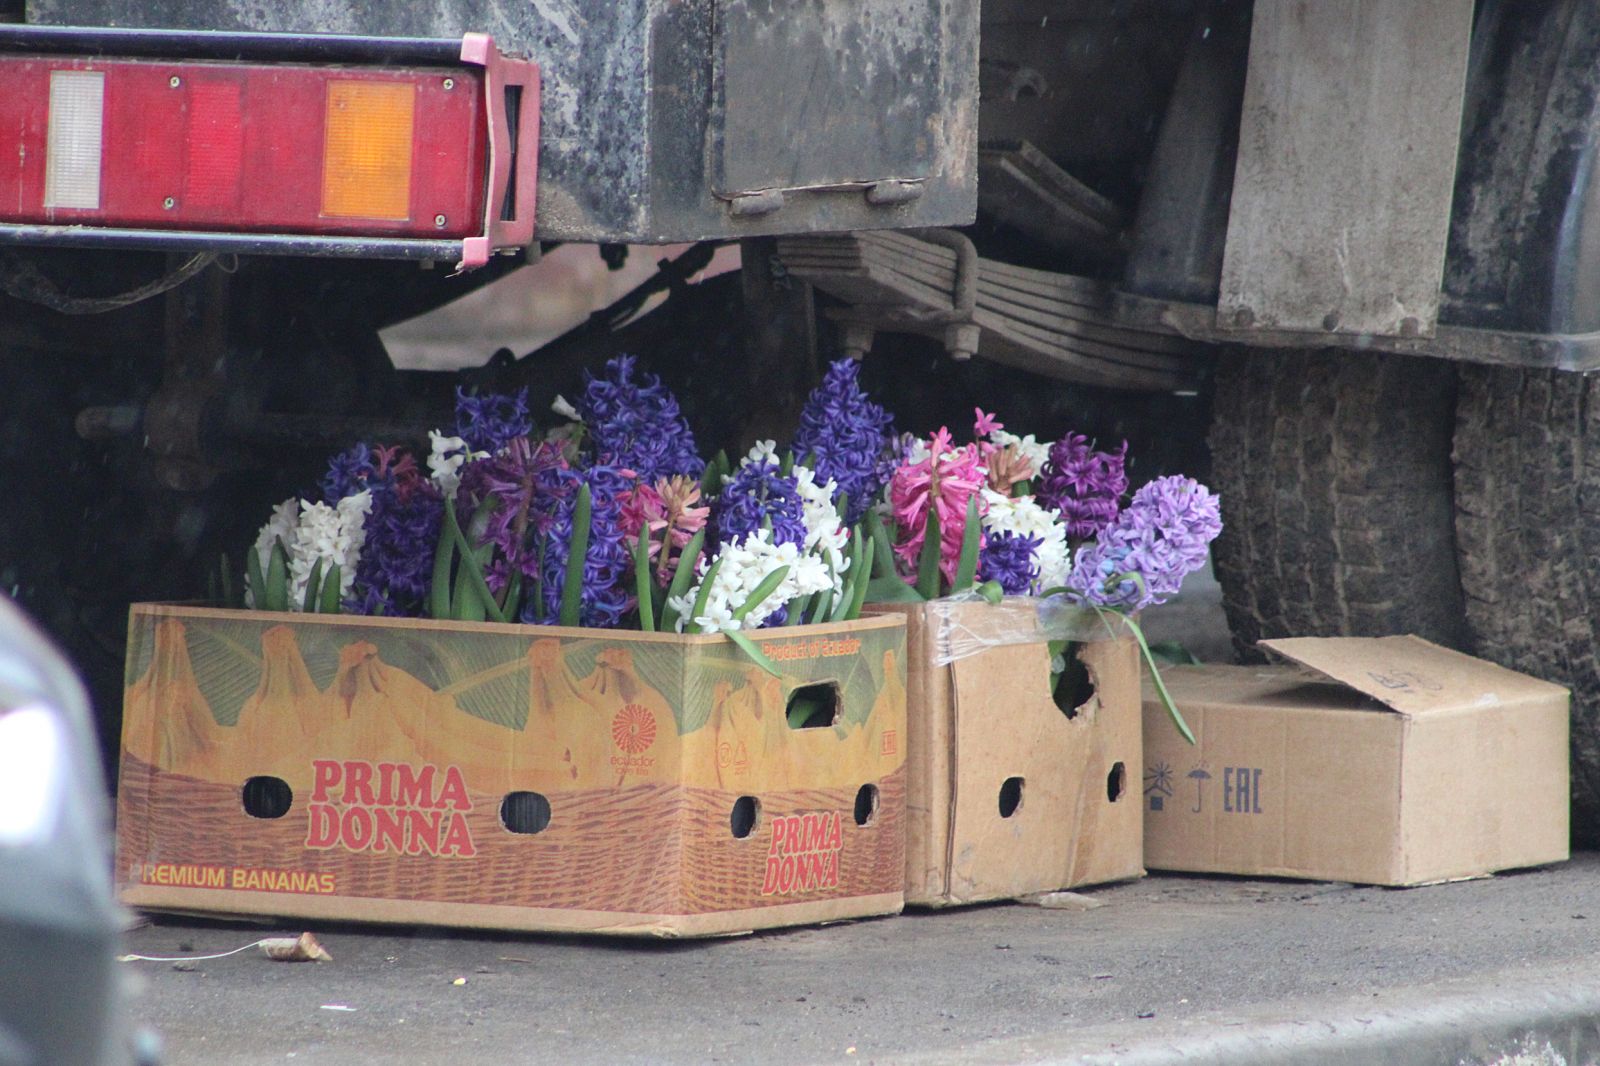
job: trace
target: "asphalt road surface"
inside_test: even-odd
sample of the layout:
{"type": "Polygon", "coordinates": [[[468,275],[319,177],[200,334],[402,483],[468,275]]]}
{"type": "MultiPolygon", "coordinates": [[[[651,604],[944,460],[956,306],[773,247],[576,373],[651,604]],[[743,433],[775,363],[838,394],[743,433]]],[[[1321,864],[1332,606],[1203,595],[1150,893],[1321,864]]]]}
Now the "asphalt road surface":
{"type": "MultiPolygon", "coordinates": [[[[932,1061],[1077,1061],[1076,1054],[1127,1048],[1158,1032],[1175,1045],[1287,1019],[1296,1032],[1345,1017],[1365,1026],[1389,1005],[1459,999],[1470,1019],[1475,999],[1522,988],[1600,989],[1600,855],[1583,854],[1563,866],[1408,891],[1326,884],[1165,876],[1083,892],[1097,907],[1074,911],[1017,905],[985,906],[710,941],[650,941],[457,933],[442,930],[312,926],[334,958],[322,964],[274,962],[255,952],[198,963],[125,963],[138,979],[133,1014],[160,1032],[171,1063],[765,1063],[932,1061]]],[[[299,933],[301,922],[273,928],[166,918],[129,933],[128,951],[151,955],[221,952],[272,932],[299,933]]]]}

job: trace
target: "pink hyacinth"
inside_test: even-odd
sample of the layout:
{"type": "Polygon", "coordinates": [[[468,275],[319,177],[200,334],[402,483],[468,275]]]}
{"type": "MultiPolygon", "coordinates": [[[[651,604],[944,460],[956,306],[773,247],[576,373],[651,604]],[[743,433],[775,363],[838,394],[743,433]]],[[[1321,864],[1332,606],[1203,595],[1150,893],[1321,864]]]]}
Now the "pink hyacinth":
{"type": "Polygon", "coordinates": [[[943,427],[928,440],[929,456],[919,463],[904,463],[894,471],[889,496],[899,537],[894,547],[905,572],[915,573],[925,537],[930,507],[936,511],[940,523],[941,570],[947,582],[955,582],[969,499],[977,498],[980,516],[987,508],[981,492],[986,475],[976,443],[954,448],[949,430],[943,427]]]}

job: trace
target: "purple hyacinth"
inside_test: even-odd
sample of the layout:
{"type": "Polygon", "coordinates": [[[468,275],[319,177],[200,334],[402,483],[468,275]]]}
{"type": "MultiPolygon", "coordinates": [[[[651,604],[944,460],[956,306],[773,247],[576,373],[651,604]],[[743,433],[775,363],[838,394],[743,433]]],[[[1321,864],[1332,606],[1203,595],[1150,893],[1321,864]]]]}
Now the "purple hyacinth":
{"type": "Polygon", "coordinates": [[[1086,436],[1069,432],[1052,446],[1036,485],[1036,494],[1042,505],[1060,512],[1066,524],[1069,539],[1079,541],[1094,537],[1117,517],[1121,497],[1127,491],[1128,483],[1125,469],[1127,441],[1117,451],[1093,451],[1086,436]]]}
{"type": "Polygon", "coordinates": [[[497,547],[484,573],[490,589],[498,595],[518,569],[527,572],[531,563],[530,548],[534,537],[546,531],[553,520],[558,496],[550,479],[551,472],[565,466],[559,445],[549,442],[533,443],[527,436],[510,439],[503,452],[465,465],[461,473],[461,488],[457,501],[458,517],[465,524],[486,498],[495,500],[482,531],[475,531],[478,544],[492,543],[497,547]]]}
{"type": "Polygon", "coordinates": [[[835,361],[828,369],[821,384],[808,396],[793,443],[793,452],[802,463],[808,461],[822,484],[833,478],[839,492],[848,495],[847,525],[857,523],[891,478],[896,464],[891,415],[869,399],[859,384],[859,363],[848,358],[835,361]]]}
{"type": "Polygon", "coordinates": [[[1206,565],[1210,543],[1221,530],[1219,499],[1193,479],[1177,476],[1158,478],[1139,490],[1128,507],[1091,544],[1079,551],[1068,584],[1082,600],[1102,606],[1138,610],[1164,601],[1179,590],[1186,575],[1206,565]],[[1141,579],[1114,578],[1137,573],[1141,579]]]}
{"type": "Polygon", "coordinates": [[[437,492],[419,488],[406,498],[391,487],[375,491],[373,509],[365,522],[365,538],[348,607],[356,613],[396,616],[420,616],[431,584],[433,562],[442,528],[443,502],[437,492]]]}
{"type": "Polygon", "coordinates": [[[615,628],[632,603],[628,581],[632,561],[623,534],[621,496],[631,488],[633,481],[616,467],[598,466],[582,471],[552,467],[541,478],[555,504],[545,537],[542,570],[536,556],[524,565],[542,576],[544,619],[537,618],[532,603],[524,607],[522,621],[557,624],[573,534],[573,521],[579,485],[587,483],[591,491],[591,527],[584,562],[579,624],[586,627],[615,628]]]}
{"type": "Polygon", "coordinates": [[[370,489],[377,489],[392,483],[392,476],[382,471],[380,465],[383,457],[364,441],[334,455],[329,461],[328,468],[320,483],[324,502],[331,505],[346,497],[370,489]]]}
{"type": "Polygon", "coordinates": [[[712,507],[710,522],[712,549],[736,542],[767,525],[771,526],[773,543],[803,546],[805,541],[804,506],[795,477],[782,475],[776,458],[769,455],[744,464],[729,477],[712,507]]]}
{"type": "Polygon", "coordinates": [[[456,434],[466,441],[471,451],[486,452],[492,455],[499,452],[513,439],[526,436],[532,432],[533,424],[528,407],[528,391],[525,387],[514,394],[470,395],[458,387],[456,391],[456,434]]]}
{"type": "Polygon", "coordinates": [[[623,354],[608,361],[603,376],[586,375],[586,388],[575,406],[583,420],[592,450],[599,463],[633,471],[645,483],[676,475],[701,477],[705,464],[697,454],[694,436],[674,396],[654,374],[640,373],[638,382],[633,381],[636,359],[623,354]]]}
{"type": "Polygon", "coordinates": [[[1037,552],[1042,543],[1042,537],[1023,535],[1011,532],[1001,532],[988,534],[979,560],[979,578],[984,581],[997,581],[1007,595],[1022,595],[1027,593],[1038,578],[1039,570],[1037,552]]]}

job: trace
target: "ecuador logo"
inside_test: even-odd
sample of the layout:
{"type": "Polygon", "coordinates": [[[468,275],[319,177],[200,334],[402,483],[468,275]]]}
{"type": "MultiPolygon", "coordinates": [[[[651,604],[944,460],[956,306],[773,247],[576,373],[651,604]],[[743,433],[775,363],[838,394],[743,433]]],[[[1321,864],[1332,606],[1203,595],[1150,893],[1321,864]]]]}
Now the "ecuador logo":
{"type": "Polygon", "coordinates": [[[617,747],[628,754],[635,755],[646,751],[654,742],[656,735],[656,725],[654,715],[646,708],[636,704],[628,704],[621,708],[613,718],[611,726],[613,740],[617,747]]]}

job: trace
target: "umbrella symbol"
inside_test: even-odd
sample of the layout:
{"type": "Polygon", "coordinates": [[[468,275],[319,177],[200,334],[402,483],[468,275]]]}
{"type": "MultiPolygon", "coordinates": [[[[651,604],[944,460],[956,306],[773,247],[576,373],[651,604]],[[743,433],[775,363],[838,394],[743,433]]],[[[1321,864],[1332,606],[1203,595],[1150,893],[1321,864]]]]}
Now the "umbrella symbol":
{"type": "Polygon", "coordinates": [[[1192,809],[1192,813],[1200,813],[1203,805],[1203,787],[1204,781],[1210,779],[1212,775],[1202,767],[1197,767],[1185,775],[1191,779],[1195,779],[1197,786],[1196,799],[1196,806],[1192,809]]]}

